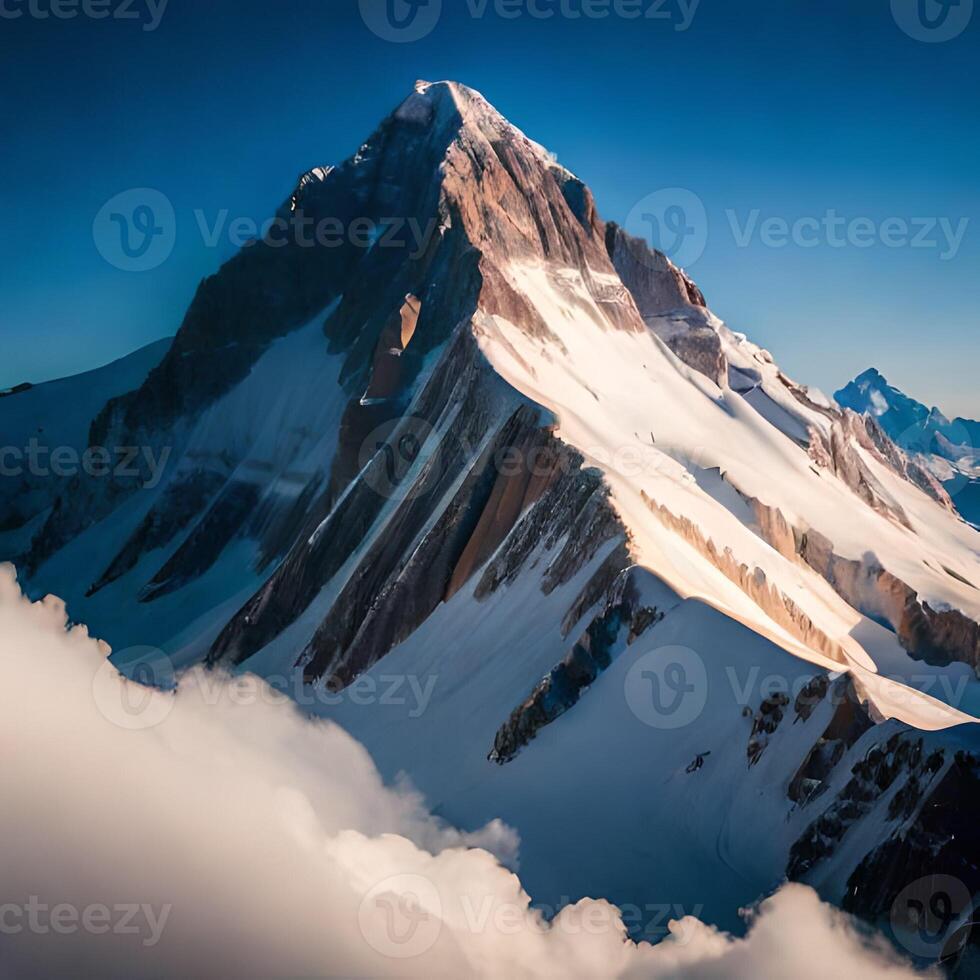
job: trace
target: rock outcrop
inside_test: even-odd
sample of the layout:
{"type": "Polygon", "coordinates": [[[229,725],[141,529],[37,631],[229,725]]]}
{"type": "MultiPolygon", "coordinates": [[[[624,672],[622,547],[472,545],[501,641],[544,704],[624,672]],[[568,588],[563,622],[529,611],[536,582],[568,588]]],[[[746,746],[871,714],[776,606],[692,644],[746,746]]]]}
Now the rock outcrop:
{"type": "MultiPolygon", "coordinates": [[[[664,613],[657,608],[643,604],[633,580],[633,572],[623,569],[609,585],[602,570],[593,581],[606,592],[605,603],[566,657],[545,676],[522,704],[517,706],[496,734],[493,747],[488,758],[501,766],[512,760],[542,729],[572,708],[601,674],[609,667],[618,648],[629,647],[664,618],[664,613]]],[[[594,586],[591,582],[587,594],[593,595],[594,586]]]]}
{"type": "Polygon", "coordinates": [[[606,248],[618,275],[633,297],[646,324],[673,352],[681,361],[721,385],[727,377],[728,365],[722,349],[722,341],[707,312],[704,296],[691,279],[662,253],[649,247],[643,240],[632,237],[616,224],[610,222],[606,227],[606,248]]]}

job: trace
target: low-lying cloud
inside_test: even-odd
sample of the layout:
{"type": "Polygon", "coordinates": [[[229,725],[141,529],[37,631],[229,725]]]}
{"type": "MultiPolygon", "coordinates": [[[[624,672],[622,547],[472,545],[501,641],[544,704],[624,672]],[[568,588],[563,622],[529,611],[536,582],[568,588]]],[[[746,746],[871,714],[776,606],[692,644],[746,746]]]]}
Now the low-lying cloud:
{"type": "Polygon", "coordinates": [[[862,976],[862,980],[916,976],[882,941],[871,942],[809,889],[790,885],[758,907],[746,938],[734,939],[690,917],[672,924],[670,938],[655,947],[630,943],[617,909],[603,901],[582,901],[548,922],[534,910],[515,873],[518,841],[514,832],[497,821],[475,834],[462,834],[434,817],[409,785],[385,786],[365,748],[334,724],[306,719],[295,707],[241,694],[243,679],[227,684],[215,704],[186,693],[203,680],[196,672],[183,677],[177,694],[139,690],[104,665],[108,650],[81,627],[68,628],[63,604],[53,598],[33,605],[22,596],[11,566],[0,566],[0,742],[5,750],[0,828],[0,977],[95,973],[101,976],[298,976],[702,978],[862,976]],[[159,703],[160,724],[139,731],[119,726],[106,706],[135,697],[159,703]]]}

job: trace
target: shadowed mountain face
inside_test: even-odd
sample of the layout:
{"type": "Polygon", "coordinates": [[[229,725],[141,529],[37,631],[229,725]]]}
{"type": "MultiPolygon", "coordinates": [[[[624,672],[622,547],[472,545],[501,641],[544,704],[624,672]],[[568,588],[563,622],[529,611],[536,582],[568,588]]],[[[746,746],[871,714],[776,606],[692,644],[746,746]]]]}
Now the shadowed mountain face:
{"type": "MultiPolygon", "coordinates": [[[[718,884],[708,911],[722,925],[789,871],[840,903],[851,878],[860,886],[848,901],[870,917],[905,884],[871,887],[868,871],[909,828],[920,827],[932,794],[974,782],[972,721],[980,711],[980,572],[977,533],[954,515],[949,483],[914,443],[893,440],[891,419],[855,397],[842,408],[780,372],[773,356],[719,320],[683,269],[600,217],[589,189],[467,87],[421,81],[348,162],[307,171],[278,212],[280,234],[246,248],[201,285],[174,342],[140,373],[117,372],[99,409],[79,401],[74,410],[91,446],[140,448],[130,470],[87,473],[45,487],[28,511],[13,506],[20,483],[0,482],[1,557],[18,559],[31,591],[63,594],[73,615],[113,642],[115,663],[128,673],[160,662],[256,672],[293,693],[307,710],[337,718],[367,744],[387,776],[404,770],[461,827],[503,815],[523,833],[523,874],[543,900],[591,892],[643,906],[654,876],[675,900],[698,902],[687,869],[655,841],[678,840],[718,884]],[[425,707],[350,701],[351,693],[390,677],[433,682],[425,707]],[[626,836],[655,840],[636,852],[616,845],[626,836]]],[[[974,836],[945,844],[943,867],[975,867],[974,836]]],[[[0,422],[9,414],[30,391],[0,400],[0,422]]],[[[902,403],[894,416],[922,426],[916,407],[902,403]]]]}
{"type": "Polygon", "coordinates": [[[924,464],[945,487],[960,514],[974,525],[980,525],[980,422],[958,417],[950,421],[938,408],[928,408],[893,386],[876,370],[871,368],[835,394],[835,398],[840,405],[859,413],[872,416],[887,435],[905,451],[922,458],[924,464]]]}

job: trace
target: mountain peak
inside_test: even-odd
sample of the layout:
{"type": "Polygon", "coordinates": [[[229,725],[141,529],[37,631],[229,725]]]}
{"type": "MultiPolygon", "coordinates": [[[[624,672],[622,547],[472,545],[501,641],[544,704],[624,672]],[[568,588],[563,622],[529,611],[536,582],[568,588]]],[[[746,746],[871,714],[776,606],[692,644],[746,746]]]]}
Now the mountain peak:
{"type": "Polygon", "coordinates": [[[503,115],[491,105],[481,93],[461,83],[450,80],[430,81],[420,79],[415,82],[412,91],[395,111],[396,118],[403,117],[405,109],[424,105],[435,111],[445,107],[456,111],[465,121],[475,113],[484,118],[494,118],[507,125],[503,115]]]}
{"type": "MultiPolygon", "coordinates": [[[[492,144],[502,140],[515,140],[530,148],[537,157],[549,167],[558,167],[555,155],[543,146],[530,138],[507,118],[477,90],[454,80],[429,81],[420,79],[415,82],[413,90],[395,111],[394,118],[399,121],[431,126],[441,129],[444,124],[461,131],[480,135],[492,144]]],[[[568,178],[574,176],[564,168],[560,168],[568,178]]]]}
{"type": "Polygon", "coordinates": [[[855,384],[870,383],[887,385],[887,381],[876,368],[870,367],[855,378],[855,384]]]}

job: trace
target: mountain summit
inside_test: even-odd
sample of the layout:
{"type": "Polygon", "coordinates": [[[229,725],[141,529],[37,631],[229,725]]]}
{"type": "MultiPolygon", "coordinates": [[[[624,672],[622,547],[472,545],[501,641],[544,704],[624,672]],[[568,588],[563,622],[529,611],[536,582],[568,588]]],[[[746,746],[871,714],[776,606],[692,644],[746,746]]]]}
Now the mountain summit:
{"type": "MultiPolygon", "coordinates": [[[[872,919],[886,912],[902,884],[876,872],[899,849],[906,869],[954,874],[978,889],[976,828],[935,836],[935,807],[980,802],[973,722],[980,711],[980,541],[922,458],[895,444],[876,415],[841,407],[780,371],[774,357],[713,315],[697,285],[665,256],[601,218],[589,188],[466,86],[421,81],[348,161],[307,169],[276,213],[278,233],[243,250],[201,284],[171,347],[134,386],[106,378],[105,404],[90,421],[89,446],[143,448],[135,469],[44,483],[24,506],[18,481],[2,484],[0,554],[20,561],[32,592],[54,592],[115,649],[114,662],[125,672],[197,664],[263,675],[312,711],[337,719],[366,744],[388,777],[404,772],[460,828],[501,816],[521,830],[523,878],[541,901],[598,893],[642,908],[658,895],[735,929],[734,913],[788,874],[872,919]]],[[[0,400],[0,422],[19,400],[0,400]]]]}

